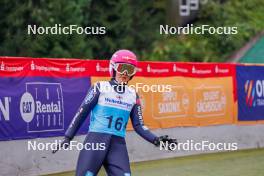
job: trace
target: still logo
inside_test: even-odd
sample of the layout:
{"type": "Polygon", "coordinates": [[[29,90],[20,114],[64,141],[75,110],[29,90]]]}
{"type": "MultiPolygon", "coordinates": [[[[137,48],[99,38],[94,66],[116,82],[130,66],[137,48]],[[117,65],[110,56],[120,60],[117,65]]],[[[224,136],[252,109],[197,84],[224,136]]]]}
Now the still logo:
{"type": "Polygon", "coordinates": [[[194,10],[199,10],[199,4],[205,4],[209,1],[207,0],[180,0],[179,3],[179,12],[180,16],[188,16],[192,13],[190,12],[194,10]]]}
{"type": "Polygon", "coordinates": [[[21,98],[20,105],[20,110],[21,116],[24,121],[28,123],[32,121],[35,114],[35,102],[33,97],[29,92],[25,92],[22,96],[21,98]]]}
{"type": "Polygon", "coordinates": [[[245,84],[244,85],[245,95],[246,93],[246,100],[245,98],[246,104],[249,107],[261,106],[264,106],[264,80],[247,80],[245,84]]]}
{"type": "Polygon", "coordinates": [[[54,131],[63,130],[64,128],[64,117],[63,102],[62,87],[60,83],[55,83],[35,82],[26,83],[26,92],[22,96],[20,102],[20,112],[22,119],[26,122],[28,126],[27,128],[28,132],[54,131]]]}
{"type": "Polygon", "coordinates": [[[10,111],[9,106],[10,108],[11,97],[2,97],[4,98],[0,98],[0,121],[3,120],[4,120],[9,121],[10,119],[10,111]],[[3,116],[3,119],[2,118],[3,116]]]}

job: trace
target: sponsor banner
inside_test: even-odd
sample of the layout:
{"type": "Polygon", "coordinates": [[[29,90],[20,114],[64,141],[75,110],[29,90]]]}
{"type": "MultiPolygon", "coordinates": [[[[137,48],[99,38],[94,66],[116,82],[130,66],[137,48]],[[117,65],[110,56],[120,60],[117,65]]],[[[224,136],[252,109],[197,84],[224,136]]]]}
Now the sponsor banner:
{"type": "Polygon", "coordinates": [[[95,76],[106,76],[108,77],[110,75],[109,70],[109,61],[107,60],[90,60],[89,63],[89,68],[92,74],[90,75],[95,76]]]}
{"type": "MultiPolygon", "coordinates": [[[[64,135],[65,132],[85,96],[90,85],[90,78],[69,78],[35,77],[0,77],[1,86],[0,87],[0,140],[7,140],[42,137],[64,135]]],[[[80,129],[79,134],[87,133],[88,127],[88,117],[84,126],[80,129]]]]}
{"type": "MultiPolygon", "coordinates": [[[[176,76],[166,78],[162,77],[158,79],[156,78],[136,77],[130,82],[130,86],[133,85],[138,93],[141,100],[144,121],[147,126],[151,128],[168,128],[178,126],[202,126],[206,125],[229,124],[233,123],[234,108],[233,91],[234,87],[233,85],[233,77],[205,78],[200,78],[176,76]],[[158,85],[162,87],[160,88],[154,87],[158,85]],[[168,84],[171,89],[168,89],[168,84]]],[[[107,80],[110,78],[104,77],[92,77],[92,83],[102,80],[107,80]]],[[[132,129],[130,122],[128,125],[128,129],[132,129]]]]}
{"type": "MultiPolygon", "coordinates": [[[[150,62],[142,61],[144,62],[139,62],[137,72],[135,76],[154,77],[180,76],[197,77],[218,77],[233,76],[235,73],[235,65],[231,64],[218,64],[212,63],[214,64],[192,63],[170,62],[150,62]]],[[[109,61],[107,60],[90,60],[89,63],[89,67],[92,74],[92,76],[100,76],[105,77],[109,76],[109,61]]]]}
{"type": "Polygon", "coordinates": [[[210,64],[196,63],[166,62],[140,62],[139,65],[142,71],[138,73],[138,76],[155,76],[153,77],[160,76],[164,77],[171,76],[179,76],[198,77],[217,77],[230,76],[234,74],[234,66],[231,64],[210,64]]]}
{"type": "Polygon", "coordinates": [[[236,67],[237,74],[238,102],[238,121],[251,121],[264,120],[264,73],[264,67],[262,66],[251,66],[249,65],[247,66],[240,65],[236,67]]]}
{"type": "Polygon", "coordinates": [[[87,76],[92,74],[92,73],[88,68],[90,67],[89,62],[85,61],[86,60],[68,59],[57,59],[35,58],[27,58],[7,57],[0,57],[0,76],[15,77],[37,76],[66,77],[87,77],[87,76]]]}
{"type": "MultiPolygon", "coordinates": [[[[91,76],[100,76],[105,77],[109,76],[109,60],[89,60],[67,59],[58,59],[36,58],[28,58],[6,57],[0,57],[0,76],[46,76],[52,74],[53,77],[59,77],[72,76],[77,77],[90,75],[91,76]]],[[[139,62],[136,76],[153,77],[181,76],[196,77],[218,77],[233,76],[235,73],[235,65],[231,64],[218,64],[214,63],[210,64],[204,63],[192,63],[170,62],[150,62],[142,61],[144,62],[139,62]]]]}
{"type": "MultiPolygon", "coordinates": [[[[93,82],[103,80],[109,80],[109,61],[105,60],[52,59],[42,58],[36,58],[0,57],[0,140],[6,140],[41,137],[63,135],[81,103],[90,85],[90,76],[93,82]]],[[[150,128],[166,128],[178,126],[192,126],[209,125],[231,123],[234,119],[234,106],[233,102],[236,100],[235,65],[231,64],[217,64],[165,62],[139,62],[138,72],[131,82],[131,85],[141,84],[139,90],[136,90],[140,96],[145,122],[150,128]],[[162,85],[170,85],[172,89],[168,92],[158,92],[163,89],[162,85]],[[145,85],[150,86],[151,90],[145,90],[145,85]],[[155,87],[159,85],[162,87],[155,87]]],[[[82,134],[87,132],[88,128],[88,117],[87,120],[79,132],[82,134]]],[[[129,124],[127,129],[132,129],[131,124],[129,124]]]]}
{"type": "MultiPolygon", "coordinates": [[[[134,78],[141,77],[169,77],[180,76],[184,77],[205,78],[209,78],[228,77],[232,78],[233,92],[232,96],[235,102],[237,100],[236,85],[236,79],[235,74],[236,76],[235,64],[228,64],[220,63],[222,64],[214,63],[194,63],[172,62],[150,62],[144,61],[139,63],[137,72],[134,78]]],[[[89,67],[92,73],[91,76],[98,77],[109,77],[109,62],[105,60],[92,60],[94,61],[89,61],[90,67],[89,67]]]]}

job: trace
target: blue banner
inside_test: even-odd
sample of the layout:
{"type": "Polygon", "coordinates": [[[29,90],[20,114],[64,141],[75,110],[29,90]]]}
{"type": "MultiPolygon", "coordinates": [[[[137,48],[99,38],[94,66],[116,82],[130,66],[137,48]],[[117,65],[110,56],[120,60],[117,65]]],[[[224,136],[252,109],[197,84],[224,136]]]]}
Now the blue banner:
{"type": "Polygon", "coordinates": [[[238,102],[238,120],[241,121],[249,121],[264,120],[264,67],[262,66],[250,66],[246,65],[248,66],[237,66],[236,69],[237,84],[238,102]]]}
{"type": "MultiPolygon", "coordinates": [[[[77,111],[85,96],[90,85],[90,77],[73,78],[35,77],[0,77],[0,140],[9,140],[31,138],[57,136],[64,135],[66,129],[77,111]]],[[[87,133],[89,120],[88,117],[79,132],[79,134],[87,133]]]]}

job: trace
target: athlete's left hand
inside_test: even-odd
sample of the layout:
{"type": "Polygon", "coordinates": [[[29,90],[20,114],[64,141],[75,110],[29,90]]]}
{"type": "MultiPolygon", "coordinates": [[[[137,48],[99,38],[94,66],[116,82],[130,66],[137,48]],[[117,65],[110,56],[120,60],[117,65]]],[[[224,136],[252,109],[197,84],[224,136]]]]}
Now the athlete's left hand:
{"type": "Polygon", "coordinates": [[[67,149],[70,144],[71,139],[70,139],[67,137],[65,137],[61,143],[57,145],[55,150],[52,151],[53,155],[55,153],[62,148],[67,149]]]}
{"type": "Polygon", "coordinates": [[[157,137],[154,142],[154,145],[159,146],[160,146],[161,142],[166,143],[164,144],[168,143],[168,145],[172,144],[173,143],[177,145],[178,144],[177,139],[169,138],[168,135],[162,135],[164,136],[157,137]]]}

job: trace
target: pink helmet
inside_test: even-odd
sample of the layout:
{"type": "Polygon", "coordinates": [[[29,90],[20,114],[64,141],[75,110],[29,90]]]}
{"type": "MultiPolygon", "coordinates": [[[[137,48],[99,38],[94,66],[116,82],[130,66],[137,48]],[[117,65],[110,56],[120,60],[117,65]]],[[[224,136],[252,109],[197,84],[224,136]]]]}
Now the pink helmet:
{"type": "Polygon", "coordinates": [[[123,50],[119,50],[114,53],[111,58],[109,66],[109,71],[112,78],[114,75],[114,67],[116,63],[124,63],[134,65],[136,68],[138,64],[138,63],[136,55],[132,52],[128,50],[122,49],[123,50]]]}

